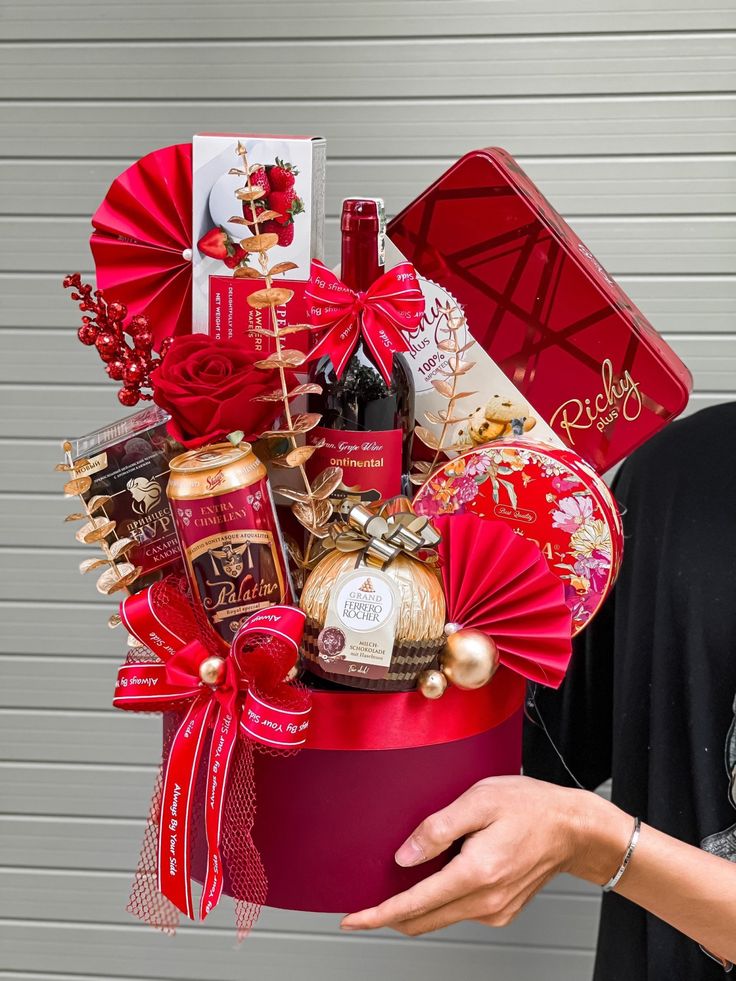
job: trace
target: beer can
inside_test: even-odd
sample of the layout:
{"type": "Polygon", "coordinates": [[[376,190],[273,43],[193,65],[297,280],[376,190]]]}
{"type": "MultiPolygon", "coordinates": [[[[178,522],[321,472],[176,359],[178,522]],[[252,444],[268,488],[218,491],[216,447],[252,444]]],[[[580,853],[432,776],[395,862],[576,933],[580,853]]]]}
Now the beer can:
{"type": "Polygon", "coordinates": [[[253,453],[250,444],[218,443],[183,453],[171,460],[167,492],[189,581],[217,634],[229,645],[242,622],[254,612],[274,604],[291,602],[293,594],[283,545],[264,466],[253,453]]]}

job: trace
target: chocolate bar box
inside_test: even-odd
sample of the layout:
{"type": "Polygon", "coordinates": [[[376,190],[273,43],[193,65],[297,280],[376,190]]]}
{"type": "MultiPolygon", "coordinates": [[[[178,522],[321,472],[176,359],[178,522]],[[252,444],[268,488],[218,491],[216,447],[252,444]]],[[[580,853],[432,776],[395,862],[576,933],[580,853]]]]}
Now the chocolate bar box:
{"type": "Polygon", "coordinates": [[[73,459],[87,458],[90,462],[78,472],[92,477],[93,483],[86,496],[109,495],[111,500],[105,509],[109,517],[117,523],[116,536],[134,538],[138,544],[128,553],[128,561],[143,568],[142,578],[180,561],[180,553],[166,492],[169,476],[169,460],[183,449],[167,434],[166,425],[169,415],[162,410],[152,406],[72,441],[73,459]]]}

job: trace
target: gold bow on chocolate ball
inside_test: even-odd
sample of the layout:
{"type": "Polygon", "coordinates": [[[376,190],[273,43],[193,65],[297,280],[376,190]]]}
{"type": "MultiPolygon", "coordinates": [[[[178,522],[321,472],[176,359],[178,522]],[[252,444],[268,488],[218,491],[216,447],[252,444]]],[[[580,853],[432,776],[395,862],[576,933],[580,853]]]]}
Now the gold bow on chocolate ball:
{"type": "Polygon", "coordinates": [[[383,568],[389,564],[401,553],[421,561],[426,560],[439,543],[440,537],[428,518],[414,513],[408,500],[400,498],[387,502],[376,514],[360,504],[351,508],[345,521],[335,521],[330,530],[331,540],[330,545],[339,551],[348,552],[362,550],[365,564],[383,568]]]}

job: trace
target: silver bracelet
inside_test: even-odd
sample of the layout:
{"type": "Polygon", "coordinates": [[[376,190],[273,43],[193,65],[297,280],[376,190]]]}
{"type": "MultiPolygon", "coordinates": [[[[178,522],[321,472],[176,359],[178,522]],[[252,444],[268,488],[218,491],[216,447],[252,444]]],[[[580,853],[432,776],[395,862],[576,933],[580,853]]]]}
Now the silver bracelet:
{"type": "Polygon", "coordinates": [[[611,879],[602,886],[603,892],[609,892],[613,890],[622,877],[628,866],[639,840],[641,829],[641,818],[635,817],[634,826],[630,840],[622,861],[621,865],[611,879]]]}

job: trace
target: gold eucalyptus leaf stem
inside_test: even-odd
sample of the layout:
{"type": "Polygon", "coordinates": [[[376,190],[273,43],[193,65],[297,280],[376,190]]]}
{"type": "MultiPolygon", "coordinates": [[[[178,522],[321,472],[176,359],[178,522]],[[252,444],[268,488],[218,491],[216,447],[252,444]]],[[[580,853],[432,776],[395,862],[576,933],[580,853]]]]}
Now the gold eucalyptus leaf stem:
{"type": "MultiPolygon", "coordinates": [[[[285,419],[289,430],[293,430],[293,419],[290,406],[288,385],[283,365],[279,364],[278,370],[282,392],[285,419]]],[[[303,464],[299,464],[298,468],[306,492],[309,496],[309,504],[312,515],[312,522],[316,527],[317,521],[317,513],[310,482],[303,464]]],[[[281,334],[274,302],[270,302],[269,307],[272,329],[275,341],[276,352],[279,357],[282,353],[281,334]]],[[[246,145],[239,143],[238,151],[243,163],[248,191],[252,192],[253,188],[246,145]]],[[[268,270],[269,262],[267,252],[264,250],[259,253],[259,262],[261,271],[268,290],[272,287],[273,280],[268,270]]],[[[250,203],[252,223],[255,228],[255,234],[260,236],[260,222],[255,207],[255,200],[251,199],[250,203]]],[[[299,447],[295,437],[292,433],[287,439],[293,450],[299,447]]],[[[310,538],[307,548],[307,556],[311,547],[311,540],[314,536],[310,534],[310,538]]]]}
{"type": "MultiPolygon", "coordinates": [[[[120,581],[121,576],[116,562],[105,539],[101,539],[98,543],[105,556],[107,563],[111,567],[116,578],[120,581]]],[[[74,466],[74,461],[72,457],[71,450],[66,448],[70,441],[66,440],[64,442],[65,461],[71,468],[71,472],[76,476],[77,471],[74,466]]],[[[83,495],[79,494],[79,498],[85,513],[94,522],[94,515],[83,495]]],[[[123,587],[127,595],[130,595],[130,591],[127,587],[123,587]]],[[[109,517],[103,506],[102,510],[105,517],[109,517]]],[[[118,538],[117,533],[114,532],[116,540],[118,538]]]]}
{"type": "MultiPolygon", "coordinates": [[[[438,440],[438,445],[435,451],[435,455],[431,463],[425,480],[421,486],[420,491],[424,488],[431,479],[439,464],[440,456],[443,451],[444,444],[448,429],[449,424],[448,417],[452,411],[453,400],[456,394],[459,377],[457,373],[452,372],[451,393],[448,403],[448,407],[438,440]]],[[[452,334],[455,351],[452,352],[457,359],[459,347],[454,331],[452,334]]],[[[453,315],[448,314],[448,318],[453,315]]]]}

